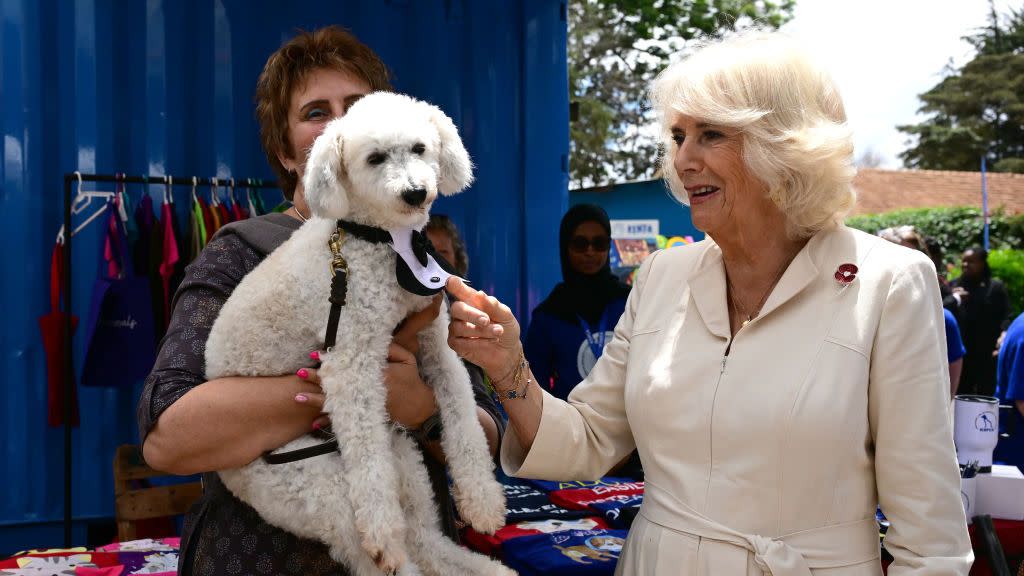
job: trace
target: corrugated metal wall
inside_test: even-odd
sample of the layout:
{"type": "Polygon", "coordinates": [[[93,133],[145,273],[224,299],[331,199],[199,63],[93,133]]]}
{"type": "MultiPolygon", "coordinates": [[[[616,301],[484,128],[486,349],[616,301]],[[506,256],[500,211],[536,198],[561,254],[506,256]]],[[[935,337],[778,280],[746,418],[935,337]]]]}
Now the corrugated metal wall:
{"type": "MultiPolygon", "coordinates": [[[[567,205],[568,124],[564,0],[511,0],[491,3],[468,0],[313,1],[185,0],[0,0],[0,124],[3,134],[3,159],[0,165],[0,303],[0,439],[5,467],[0,492],[0,553],[20,547],[60,545],[63,443],[60,430],[46,427],[46,378],[38,318],[48,311],[49,256],[62,215],[62,175],[67,172],[155,174],[272,178],[259,146],[253,103],[254,82],[267,56],[297,29],[339,24],[349,28],[376,50],[394,71],[396,88],[440,105],[460,127],[477,167],[477,183],[465,195],[440,201],[434,210],[451,214],[467,236],[473,282],[511,304],[522,319],[558,279],[557,224],[567,205]]],[[[80,389],[82,425],[74,434],[74,516],[78,519],[112,516],[112,457],[115,445],[136,441],[134,407],[139,385],[132,390],[80,389]]],[[[74,313],[85,318],[96,269],[99,226],[92,226],[75,239],[74,313]]],[[[131,188],[134,199],[147,192],[159,200],[163,186],[131,188]]],[[[83,342],[76,340],[76,369],[81,367],[83,342]]]]}

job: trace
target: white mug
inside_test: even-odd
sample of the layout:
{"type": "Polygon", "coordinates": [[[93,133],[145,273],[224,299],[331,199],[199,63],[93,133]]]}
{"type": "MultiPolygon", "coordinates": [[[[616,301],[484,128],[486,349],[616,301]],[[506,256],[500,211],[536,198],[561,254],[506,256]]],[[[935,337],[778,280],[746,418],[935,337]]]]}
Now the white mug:
{"type": "Polygon", "coordinates": [[[954,437],[959,463],[964,464],[976,461],[981,468],[992,467],[992,455],[998,441],[998,424],[999,408],[998,399],[994,397],[974,395],[959,395],[955,397],[954,418],[954,437]]]}

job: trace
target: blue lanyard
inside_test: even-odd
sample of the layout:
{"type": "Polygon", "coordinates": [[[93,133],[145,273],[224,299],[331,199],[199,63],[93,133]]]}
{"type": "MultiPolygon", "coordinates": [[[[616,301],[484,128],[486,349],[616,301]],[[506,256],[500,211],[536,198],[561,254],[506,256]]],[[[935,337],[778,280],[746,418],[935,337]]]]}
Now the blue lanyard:
{"type": "Polygon", "coordinates": [[[595,359],[601,358],[606,340],[606,329],[607,323],[608,311],[606,308],[603,312],[599,322],[599,328],[596,335],[592,332],[588,323],[577,313],[577,317],[584,332],[586,339],[595,359]]]}

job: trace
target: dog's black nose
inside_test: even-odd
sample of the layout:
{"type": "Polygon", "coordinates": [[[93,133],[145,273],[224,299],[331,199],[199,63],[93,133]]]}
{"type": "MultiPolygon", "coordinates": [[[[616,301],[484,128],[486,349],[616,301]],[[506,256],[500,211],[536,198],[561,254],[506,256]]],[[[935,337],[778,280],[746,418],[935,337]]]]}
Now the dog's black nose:
{"type": "Polygon", "coordinates": [[[427,196],[427,192],[426,188],[420,187],[418,188],[414,188],[408,189],[402,193],[402,199],[411,206],[416,207],[422,205],[427,196]]]}

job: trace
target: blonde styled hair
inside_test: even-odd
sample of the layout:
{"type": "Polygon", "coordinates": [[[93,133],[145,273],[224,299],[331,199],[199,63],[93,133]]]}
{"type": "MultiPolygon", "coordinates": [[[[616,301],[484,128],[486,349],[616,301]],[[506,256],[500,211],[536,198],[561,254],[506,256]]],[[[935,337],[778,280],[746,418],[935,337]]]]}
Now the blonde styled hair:
{"type": "Polygon", "coordinates": [[[662,169],[673,196],[687,204],[687,195],[673,164],[678,145],[672,139],[671,128],[678,114],[683,114],[710,124],[738,129],[743,136],[743,160],[752,174],[766,185],[769,197],[787,217],[787,233],[794,238],[806,238],[821,230],[835,225],[854,206],[855,196],[851,184],[855,171],[852,162],[853,146],[842,100],[831,77],[793,41],[778,33],[749,32],[703,45],[692,55],[664,70],[651,85],[651,100],[660,120],[665,151],[662,169]]]}

